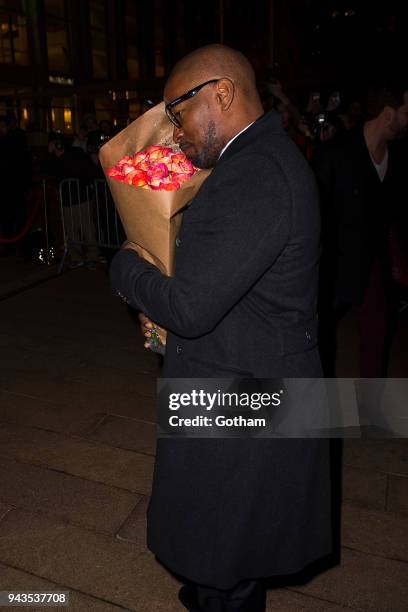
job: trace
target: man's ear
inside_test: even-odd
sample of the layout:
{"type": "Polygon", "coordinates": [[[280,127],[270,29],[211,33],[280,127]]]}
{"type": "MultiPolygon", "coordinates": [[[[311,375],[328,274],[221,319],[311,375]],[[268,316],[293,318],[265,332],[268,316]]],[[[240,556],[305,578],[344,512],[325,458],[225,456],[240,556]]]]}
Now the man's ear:
{"type": "Polygon", "coordinates": [[[395,117],[396,111],[395,109],[390,106],[385,106],[383,110],[383,115],[385,119],[387,125],[390,125],[393,121],[395,117]]]}
{"type": "Polygon", "coordinates": [[[222,111],[225,111],[229,109],[233,101],[235,93],[235,89],[233,81],[227,78],[223,78],[218,81],[217,86],[217,100],[219,103],[222,111]]]}

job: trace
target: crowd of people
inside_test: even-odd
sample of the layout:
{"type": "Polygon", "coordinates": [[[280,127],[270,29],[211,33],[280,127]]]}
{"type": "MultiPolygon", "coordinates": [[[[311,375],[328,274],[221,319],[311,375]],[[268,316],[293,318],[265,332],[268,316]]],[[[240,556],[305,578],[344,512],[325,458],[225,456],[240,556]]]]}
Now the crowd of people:
{"type": "MultiPolygon", "coordinates": [[[[301,110],[289,99],[280,81],[270,78],[259,86],[265,112],[272,109],[280,114],[283,126],[314,169],[320,191],[322,226],[322,254],[320,268],[319,314],[322,357],[326,376],[335,375],[336,331],[338,323],[350,308],[356,308],[360,324],[360,372],[362,377],[379,377],[385,375],[397,304],[408,283],[408,208],[406,204],[406,190],[408,91],[391,92],[383,88],[369,92],[365,98],[349,95],[346,101],[340,91],[332,91],[324,95],[317,91],[310,92],[305,109],[301,110]]],[[[105,178],[98,157],[99,148],[116,133],[113,126],[107,119],[97,123],[95,116],[89,114],[83,118],[79,132],[73,138],[55,130],[48,135],[48,147],[43,156],[33,160],[29,150],[25,131],[19,128],[14,114],[0,117],[0,170],[3,196],[0,211],[0,236],[8,239],[19,234],[27,219],[33,176],[46,178],[49,184],[58,184],[62,179],[74,177],[79,180],[80,190],[78,201],[67,211],[65,203],[63,217],[79,218],[89,198],[87,187],[96,179],[105,178]]],[[[27,236],[16,243],[0,244],[0,253],[4,255],[17,251],[26,258],[30,258],[30,242],[27,236]]],[[[50,214],[53,241],[61,241],[59,205],[55,201],[50,214]]],[[[90,224],[79,236],[79,221],[75,226],[78,239],[92,243],[96,241],[94,223],[90,224]]],[[[93,248],[88,254],[89,260],[96,260],[102,249],[93,248]]]]}

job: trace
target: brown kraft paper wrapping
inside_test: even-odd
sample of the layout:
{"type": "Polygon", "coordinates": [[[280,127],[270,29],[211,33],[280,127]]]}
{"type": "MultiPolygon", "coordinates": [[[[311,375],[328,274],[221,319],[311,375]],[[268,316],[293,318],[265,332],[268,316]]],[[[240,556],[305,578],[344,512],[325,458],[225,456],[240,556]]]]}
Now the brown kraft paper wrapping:
{"type": "MultiPolygon", "coordinates": [[[[162,273],[170,276],[174,274],[175,256],[175,241],[181,225],[182,217],[181,210],[191,202],[211,171],[200,170],[176,191],[153,190],[133,186],[119,181],[107,175],[107,171],[126,155],[132,155],[152,145],[174,146],[172,135],[174,130],[165,113],[164,101],[139,117],[101,148],[99,158],[128,240],[135,244],[138,252],[143,258],[157,266],[162,273]]],[[[165,331],[156,326],[161,340],[165,346],[165,331]]]]}

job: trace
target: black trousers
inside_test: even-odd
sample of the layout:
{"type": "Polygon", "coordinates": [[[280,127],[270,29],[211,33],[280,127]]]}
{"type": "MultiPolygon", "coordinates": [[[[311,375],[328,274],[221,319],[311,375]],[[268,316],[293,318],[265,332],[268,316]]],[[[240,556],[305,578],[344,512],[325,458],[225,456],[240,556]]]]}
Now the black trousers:
{"type": "Polygon", "coordinates": [[[192,612],[265,612],[266,608],[266,589],[262,581],[246,580],[237,584],[234,588],[227,590],[221,590],[192,583],[190,583],[182,588],[179,595],[180,600],[187,609],[192,612]]]}

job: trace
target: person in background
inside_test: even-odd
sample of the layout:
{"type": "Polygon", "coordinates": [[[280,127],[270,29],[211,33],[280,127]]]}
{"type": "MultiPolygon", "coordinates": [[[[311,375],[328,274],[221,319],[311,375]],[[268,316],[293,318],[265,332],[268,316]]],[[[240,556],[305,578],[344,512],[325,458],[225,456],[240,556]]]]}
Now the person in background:
{"type": "Polygon", "coordinates": [[[54,177],[58,184],[65,179],[75,179],[79,182],[69,188],[65,183],[61,191],[63,220],[66,235],[69,239],[70,245],[69,251],[71,267],[77,267],[85,264],[89,269],[94,267],[99,255],[96,243],[96,234],[90,195],[90,189],[94,176],[94,167],[90,158],[81,148],[70,146],[65,136],[60,132],[53,132],[49,134],[48,155],[43,168],[43,173],[48,176],[54,177]]]}
{"type": "Polygon", "coordinates": [[[317,155],[320,155],[325,149],[325,145],[330,142],[333,142],[342,138],[346,132],[345,125],[339,116],[336,111],[330,111],[319,116],[318,123],[316,127],[316,136],[312,159],[317,155]]]}
{"type": "Polygon", "coordinates": [[[89,133],[98,130],[99,128],[95,115],[91,113],[89,113],[84,116],[83,121],[84,126],[88,134],[89,133]]]}
{"type": "Polygon", "coordinates": [[[273,108],[281,115],[282,123],[283,127],[305,156],[307,159],[311,159],[313,150],[312,137],[312,133],[303,118],[297,107],[293,104],[284,91],[281,82],[275,78],[270,78],[269,80],[262,83],[260,89],[264,109],[269,110],[273,108]]]}
{"type": "Polygon", "coordinates": [[[76,147],[81,149],[85,152],[86,152],[87,144],[88,132],[84,124],[81,124],[79,131],[77,135],[74,139],[72,145],[72,147],[76,147]]]}
{"type": "Polygon", "coordinates": [[[114,133],[113,127],[110,121],[106,120],[101,120],[99,123],[99,130],[103,137],[103,140],[106,141],[113,137],[114,133]]]}
{"type": "Polygon", "coordinates": [[[313,161],[320,187],[323,225],[323,251],[321,263],[320,296],[320,350],[326,376],[335,376],[336,327],[339,320],[351,309],[355,310],[359,323],[360,355],[359,375],[364,378],[381,378],[387,374],[389,344],[392,328],[393,298],[392,269],[389,237],[391,228],[400,226],[401,212],[405,210],[407,197],[406,166],[394,143],[405,134],[408,121],[408,105],[401,95],[380,92],[370,97],[371,119],[349,131],[343,138],[327,147],[313,161]]]}

